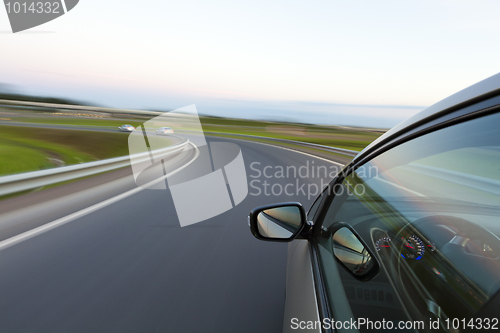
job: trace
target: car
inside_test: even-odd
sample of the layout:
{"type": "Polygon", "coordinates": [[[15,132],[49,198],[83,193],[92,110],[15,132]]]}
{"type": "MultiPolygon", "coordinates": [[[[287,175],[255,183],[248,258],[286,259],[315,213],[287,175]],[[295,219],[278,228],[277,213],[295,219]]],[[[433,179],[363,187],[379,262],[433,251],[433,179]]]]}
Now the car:
{"type": "Polygon", "coordinates": [[[431,106],[393,128],[369,145],[341,170],[306,212],[300,202],[270,204],[253,209],[248,218],[251,233],[259,240],[288,243],[288,254],[283,332],[343,332],[414,331],[423,332],[459,332],[499,328],[500,284],[500,73],[457,93],[431,106]]]}
{"type": "Polygon", "coordinates": [[[119,127],[118,126],[119,131],[127,132],[131,132],[136,128],[131,125],[126,124],[124,125],[123,125],[119,127]]]}
{"type": "Polygon", "coordinates": [[[160,128],[156,130],[156,134],[158,135],[173,134],[174,132],[174,130],[172,128],[168,127],[160,127],[160,128]]]}

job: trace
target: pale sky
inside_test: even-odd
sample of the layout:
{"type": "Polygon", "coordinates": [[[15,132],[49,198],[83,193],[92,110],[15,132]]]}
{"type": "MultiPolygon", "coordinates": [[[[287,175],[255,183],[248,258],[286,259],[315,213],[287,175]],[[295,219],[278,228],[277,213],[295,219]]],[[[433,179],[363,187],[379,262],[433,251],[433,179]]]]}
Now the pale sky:
{"type": "Polygon", "coordinates": [[[14,85],[22,92],[80,99],[114,107],[172,109],[195,103],[200,113],[218,114],[227,116],[272,118],[287,117],[293,120],[371,126],[391,126],[424,108],[458,91],[500,71],[500,24],[498,20],[500,1],[400,1],[338,1],[334,0],[286,1],[254,0],[250,1],[81,0],[75,8],[60,18],[22,33],[12,34],[5,10],[0,9],[0,82],[14,85]]]}

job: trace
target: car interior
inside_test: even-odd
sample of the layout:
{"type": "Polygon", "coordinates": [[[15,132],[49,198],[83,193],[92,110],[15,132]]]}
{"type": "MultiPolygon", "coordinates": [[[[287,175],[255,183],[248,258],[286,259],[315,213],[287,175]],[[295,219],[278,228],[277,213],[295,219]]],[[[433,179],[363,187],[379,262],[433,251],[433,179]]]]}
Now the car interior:
{"type": "Polygon", "coordinates": [[[441,323],[448,318],[472,318],[500,288],[500,239],[498,202],[500,194],[486,186],[481,188],[481,181],[488,183],[499,180],[499,166],[494,160],[500,153],[499,134],[494,125],[499,120],[500,115],[490,115],[439,130],[402,144],[369,161],[344,179],[325,215],[317,235],[324,275],[330,299],[334,297],[334,286],[329,282],[328,255],[334,256],[349,269],[341,269],[339,273],[354,316],[358,318],[383,319],[395,321],[440,319],[441,323]],[[339,257],[333,234],[339,222],[348,225],[357,232],[381,267],[380,273],[368,282],[352,273],[361,266],[352,267],[353,260],[339,257]]]}

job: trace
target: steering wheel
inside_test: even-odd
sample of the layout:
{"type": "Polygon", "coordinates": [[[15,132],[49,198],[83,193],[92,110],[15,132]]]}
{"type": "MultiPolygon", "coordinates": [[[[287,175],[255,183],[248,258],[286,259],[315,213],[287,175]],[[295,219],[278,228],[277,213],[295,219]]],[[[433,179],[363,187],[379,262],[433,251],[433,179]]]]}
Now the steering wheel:
{"type": "Polygon", "coordinates": [[[412,225],[426,236],[429,240],[433,241],[442,254],[448,257],[449,255],[453,256],[458,247],[464,248],[470,253],[486,256],[492,259],[496,259],[500,253],[500,238],[483,227],[479,225],[458,217],[438,215],[432,215],[414,221],[412,225]],[[484,248],[474,252],[473,244],[470,243],[475,240],[479,240],[490,248],[489,252],[484,254],[484,248]]]}
{"type": "Polygon", "coordinates": [[[449,310],[447,315],[462,314],[466,311],[473,315],[483,303],[479,303],[473,306],[470,299],[464,296],[466,289],[477,296],[478,300],[485,301],[498,290],[500,277],[500,238],[483,227],[467,220],[453,216],[431,215],[414,221],[401,230],[398,234],[409,234],[412,230],[421,235],[424,242],[432,242],[435,246],[435,254],[426,253],[421,261],[409,261],[399,258],[393,273],[397,272],[396,285],[404,302],[409,305],[407,309],[418,317],[425,317],[429,315],[429,311],[434,312],[436,316],[440,316],[439,308],[443,306],[449,310]],[[463,302],[472,306],[467,310],[458,304],[463,302]],[[461,280],[464,285],[457,285],[457,278],[461,280]]]}
{"type": "Polygon", "coordinates": [[[457,268],[457,270],[462,272],[486,294],[491,296],[498,288],[497,282],[500,278],[500,238],[488,230],[481,226],[461,218],[450,216],[435,215],[422,218],[413,222],[412,225],[422,231],[429,239],[434,241],[438,250],[457,268]]]}

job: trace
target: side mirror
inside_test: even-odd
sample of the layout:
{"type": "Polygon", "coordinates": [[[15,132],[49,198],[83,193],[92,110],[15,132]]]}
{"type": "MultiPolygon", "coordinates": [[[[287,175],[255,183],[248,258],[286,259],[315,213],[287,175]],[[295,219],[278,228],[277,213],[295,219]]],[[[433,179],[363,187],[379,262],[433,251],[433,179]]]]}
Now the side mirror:
{"type": "Polygon", "coordinates": [[[375,258],[368,248],[354,230],[348,224],[342,223],[338,223],[340,224],[337,230],[333,232],[332,241],[333,253],[339,263],[357,279],[365,281],[370,279],[377,275],[379,269],[379,265],[375,258]]]}
{"type": "Polygon", "coordinates": [[[292,203],[285,203],[269,205],[256,208],[250,212],[249,219],[249,225],[252,233],[256,238],[260,240],[284,242],[289,242],[298,236],[304,228],[306,224],[306,216],[305,211],[300,203],[290,202],[292,203]]]}

